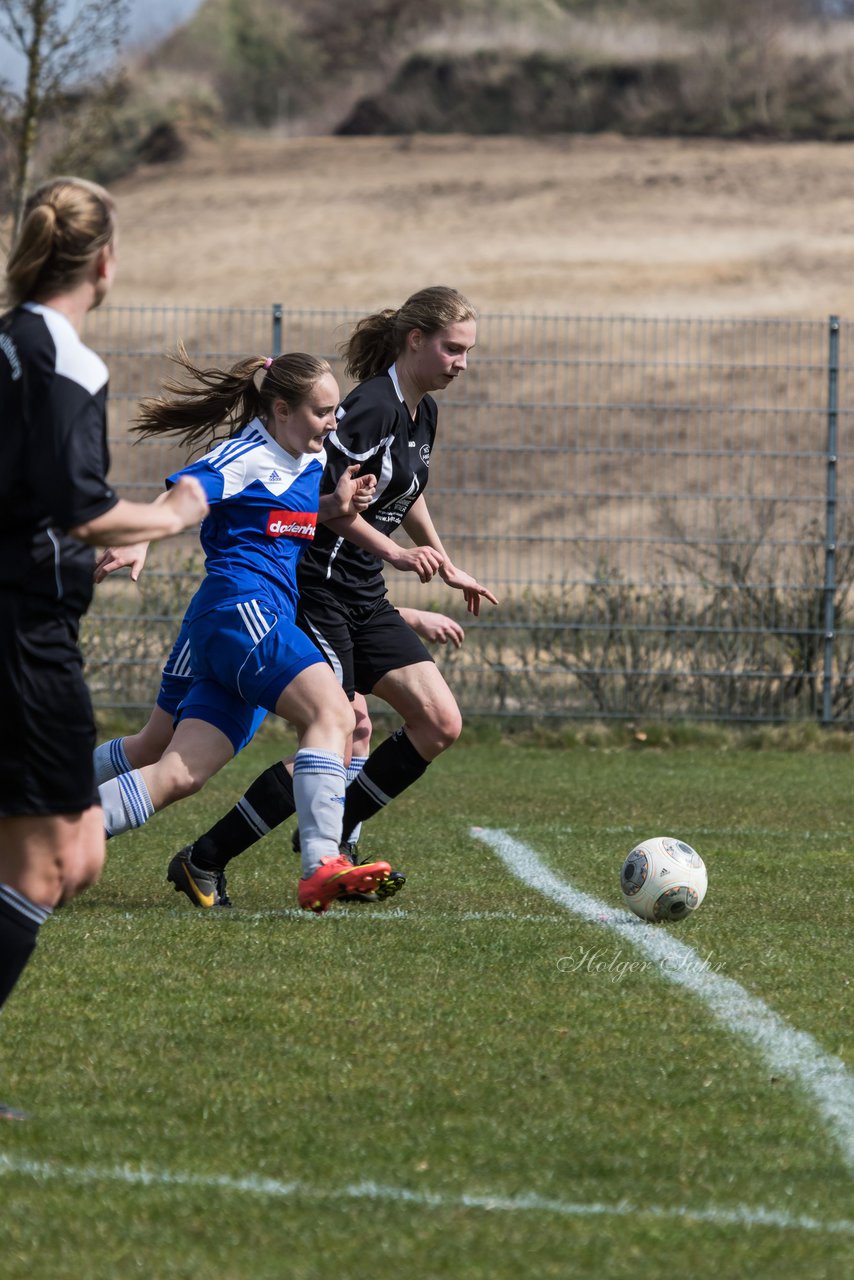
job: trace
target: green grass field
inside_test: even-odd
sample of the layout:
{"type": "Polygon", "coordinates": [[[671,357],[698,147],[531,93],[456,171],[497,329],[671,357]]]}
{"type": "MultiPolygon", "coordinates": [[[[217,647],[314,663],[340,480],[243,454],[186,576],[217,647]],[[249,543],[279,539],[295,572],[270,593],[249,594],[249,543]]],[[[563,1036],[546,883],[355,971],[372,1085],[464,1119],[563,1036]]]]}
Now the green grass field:
{"type": "Polygon", "coordinates": [[[277,749],[264,737],[202,793],[112,844],[102,883],[51,920],[0,1026],[0,1097],[32,1112],[30,1121],[0,1130],[0,1274],[4,1280],[210,1280],[433,1280],[511,1280],[547,1277],[842,1280],[854,1274],[854,933],[852,759],[846,752],[730,749],[570,749],[478,742],[459,745],[371,825],[363,851],[389,852],[410,877],[405,891],[386,905],[338,907],[319,919],[295,911],[296,864],[286,827],[231,865],[229,883],[235,910],[198,913],[164,881],[169,856],[226,808],[277,749]],[[625,853],[646,834],[680,834],[704,855],[711,879],[706,903],[684,924],[617,929],[574,912],[519,880],[472,828],[504,831],[573,888],[619,908],[618,872],[625,853]],[[707,1001],[645,962],[636,931],[652,930],[690,946],[707,968],[783,1019],[783,1065],[715,1017],[707,1001]],[[820,1081],[825,1109],[786,1063],[787,1051],[837,1066],[820,1081]]]}

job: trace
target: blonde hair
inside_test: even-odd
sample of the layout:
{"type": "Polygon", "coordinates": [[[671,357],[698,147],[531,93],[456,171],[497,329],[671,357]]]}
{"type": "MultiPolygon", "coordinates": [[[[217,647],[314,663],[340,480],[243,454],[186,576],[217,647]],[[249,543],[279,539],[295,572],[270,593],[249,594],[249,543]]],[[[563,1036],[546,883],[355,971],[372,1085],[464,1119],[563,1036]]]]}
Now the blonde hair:
{"type": "Polygon", "coordinates": [[[112,243],[115,230],[115,204],[108,192],[97,184],[76,177],[58,177],[43,183],[27,200],[20,230],[7,262],[5,274],[5,294],[7,303],[15,305],[73,289],[84,277],[92,260],[102,248],[112,243]]]}
{"type": "Polygon", "coordinates": [[[162,396],[142,401],[136,423],[132,430],[143,437],[162,434],[176,434],[183,444],[210,447],[219,439],[228,438],[256,417],[272,414],[274,400],[282,400],[293,410],[305,401],[320,378],[333,371],[327,360],[300,352],[286,353],[273,359],[257,356],[244,358],[228,370],[199,368],[192,363],[183,345],[179,343],[176,356],[170,357],[190,375],[193,384],[168,382],[163,385],[170,398],[162,396]]]}
{"type": "Polygon", "coordinates": [[[459,322],[477,319],[477,311],[465,296],[453,288],[442,286],[431,286],[414,293],[398,310],[386,309],[368,316],[359,321],[340,351],[346,362],[346,373],[359,381],[384,373],[403,351],[408,334],[416,328],[428,336],[459,322]]]}

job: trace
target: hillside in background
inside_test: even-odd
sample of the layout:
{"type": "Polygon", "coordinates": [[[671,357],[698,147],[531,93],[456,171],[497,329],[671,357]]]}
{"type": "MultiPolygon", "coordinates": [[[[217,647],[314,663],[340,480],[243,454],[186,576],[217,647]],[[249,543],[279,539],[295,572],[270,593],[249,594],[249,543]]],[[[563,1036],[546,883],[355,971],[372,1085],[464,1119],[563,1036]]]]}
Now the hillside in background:
{"type": "Polygon", "coordinates": [[[206,0],[190,23],[167,40],[150,59],[147,70],[176,78],[210,101],[229,124],[285,128],[294,133],[401,134],[417,132],[534,133],[614,130],[634,134],[854,138],[854,24],[841,18],[848,6],[828,0],[611,0],[464,0],[306,0],[206,0]]]}
{"type": "Polygon", "coordinates": [[[41,140],[42,169],[74,169],[109,182],[143,164],[180,159],[194,140],[229,130],[261,130],[288,137],[448,134],[541,136],[611,132],[627,136],[836,141],[854,139],[854,0],[470,0],[238,0],[205,0],[193,17],[155,48],[136,57],[99,103],[89,103],[85,128],[75,118],[72,104],[63,101],[41,140]]]}

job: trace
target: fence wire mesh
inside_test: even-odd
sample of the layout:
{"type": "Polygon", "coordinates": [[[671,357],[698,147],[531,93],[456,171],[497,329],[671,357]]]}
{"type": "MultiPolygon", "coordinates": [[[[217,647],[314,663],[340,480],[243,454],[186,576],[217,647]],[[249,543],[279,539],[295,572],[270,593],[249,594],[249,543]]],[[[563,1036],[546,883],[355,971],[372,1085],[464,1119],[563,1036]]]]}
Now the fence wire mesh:
{"type": "MultiPolygon", "coordinates": [[[[777,722],[807,719],[849,726],[854,718],[854,650],[851,609],[854,471],[848,441],[845,355],[850,325],[828,320],[709,320],[491,314],[482,317],[468,371],[442,397],[427,500],[451,557],[500,596],[500,607],[484,606],[480,620],[466,622],[459,592],[388,571],[392,602],[451,613],[467,624],[464,648],[436,656],[467,715],[777,722]]],[[[179,339],[201,364],[226,366],[245,355],[304,349],[329,358],[347,392],[339,349],[361,312],[289,311],[275,306],[256,310],[109,308],[93,314],[86,337],[110,366],[112,480],[125,496],[150,499],[185,456],[164,442],[134,442],[129,432],[140,398],[158,392],[179,339]]],[[[98,587],[83,639],[96,703],[101,708],[146,708],[153,702],[162,663],[202,569],[197,539],[187,536],[154,547],[139,587],[112,580],[98,587]]]]}

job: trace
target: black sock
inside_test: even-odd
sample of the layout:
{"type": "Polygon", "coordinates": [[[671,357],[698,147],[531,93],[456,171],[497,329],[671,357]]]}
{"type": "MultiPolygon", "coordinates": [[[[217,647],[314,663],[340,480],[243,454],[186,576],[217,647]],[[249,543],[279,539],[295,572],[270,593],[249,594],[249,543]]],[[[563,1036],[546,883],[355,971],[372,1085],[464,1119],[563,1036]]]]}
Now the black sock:
{"type": "Polygon", "coordinates": [[[359,823],[371,817],[418,779],[427,769],[429,762],[420,755],[411,743],[402,727],[384,741],[370,756],[357,778],[348,786],[345,795],[343,830],[345,837],[359,823]]]}
{"type": "Polygon", "coordinates": [[[50,914],[50,910],[39,906],[6,884],[0,884],[0,1009],[4,1005],[35,949],[39,927],[50,914]]]}
{"type": "Polygon", "coordinates": [[[194,842],[191,857],[192,863],[201,869],[222,870],[228,862],[294,814],[295,806],[292,778],[282,762],[278,761],[255,780],[231,811],[194,842]]]}

